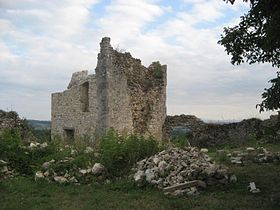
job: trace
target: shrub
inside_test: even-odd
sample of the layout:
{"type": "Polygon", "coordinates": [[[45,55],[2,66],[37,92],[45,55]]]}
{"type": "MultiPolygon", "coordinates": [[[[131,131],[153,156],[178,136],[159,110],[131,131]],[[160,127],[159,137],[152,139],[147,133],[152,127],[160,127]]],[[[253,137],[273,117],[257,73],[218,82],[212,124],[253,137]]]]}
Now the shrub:
{"type": "Polygon", "coordinates": [[[146,139],[142,136],[134,135],[121,136],[117,134],[114,130],[110,130],[105,137],[101,139],[100,146],[100,154],[101,152],[100,160],[105,166],[108,171],[109,176],[121,176],[127,173],[130,168],[138,161],[154,154],[159,151],[159,145],[155,139],[151,138],[146,139]]]}

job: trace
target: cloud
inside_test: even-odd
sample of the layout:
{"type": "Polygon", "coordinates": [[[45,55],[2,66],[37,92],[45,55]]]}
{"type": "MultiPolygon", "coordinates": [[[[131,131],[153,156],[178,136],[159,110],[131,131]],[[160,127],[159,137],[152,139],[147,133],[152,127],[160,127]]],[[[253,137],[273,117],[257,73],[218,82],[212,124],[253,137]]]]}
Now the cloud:
{"type": "Polygon", "coordinates": [[[242,13],[247,10],[248,5],[239,2],[233,6],[216,0],[177,0],[171,1],[149,0],[140,0],[128,1],[122,0],[106,1],[88,0],[78,1],[74,0],[48,1],[26,0],[2,0],[0,12],[0,91],[1,101],[0,108],[5,109],[11,106],[25,117],[39,119],[50,119],[50,93],[65,90],[72,73],[77,70],[88,69],[93,73],[99,48],[99,43],[102,36],[111,36],[112,46],[123,48],[131,52],[134,57],[141,58],[144,65],[148,65],[153,61],[158,60],[168,65],[168,114],[195,114],[203,118],[219,119],[224,118],[239,118],[257,115],[254,105],[260,101],[260,94],[270,78],[274,76],[275,71],[267,65],[253,65],[232,66],[223,48],[217,44],[223,26],[235,24],[242,13]],[[179,9],[177,5],[181,5],[183,9],[179,9]]]}

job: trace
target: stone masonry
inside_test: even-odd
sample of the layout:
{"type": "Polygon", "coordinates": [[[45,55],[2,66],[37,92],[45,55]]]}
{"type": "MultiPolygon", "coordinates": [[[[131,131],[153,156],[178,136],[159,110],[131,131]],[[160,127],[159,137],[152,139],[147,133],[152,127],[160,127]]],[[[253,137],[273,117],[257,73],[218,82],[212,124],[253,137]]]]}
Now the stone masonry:
{"type": "Polygon", "coordinates": [[[98,55],[98,62],[95,71],[96,74],[88,75],[88,71],[83,71],[74,73],[66,91],[52,94],[52,136],[59,135],[66,140],[86,136],[90,137],[95,134],[105,134],[109,128],[113,128],[120,133],[134,133],[141,134],[145,136],[153,136],[159,140],[162,140],[162,129],[166,116],[166,87],[167,83],[166,78],[167,65],[162,65],[158,62],[154,62],[147,68],[142,65],[140,60],[134,58],[128,53],[121,53],[111,47],[110,42],[110,38],[104,37],[100,44],[101,49],[98,55]]]}

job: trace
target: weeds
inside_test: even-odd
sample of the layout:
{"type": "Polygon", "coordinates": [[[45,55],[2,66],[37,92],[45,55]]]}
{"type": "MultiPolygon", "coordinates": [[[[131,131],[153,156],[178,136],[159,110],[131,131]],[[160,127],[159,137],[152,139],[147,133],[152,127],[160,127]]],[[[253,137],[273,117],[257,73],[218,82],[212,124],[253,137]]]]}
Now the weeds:
{"type": "Polygon", "coordinates": [[[155,139],[151,138],[145,139],[144,137],[136,135],[121,136],[117,134],[114,130],[110,130],[105,137],[101,140],[100,145],[100,152],[101,156],[100,159],[107,169],[110,176],[120,176],[126,174],[131,167],[138,161],[145,158],[145,157],[150,156],[158,152],[160,148],[158,143],[155,139]]]}

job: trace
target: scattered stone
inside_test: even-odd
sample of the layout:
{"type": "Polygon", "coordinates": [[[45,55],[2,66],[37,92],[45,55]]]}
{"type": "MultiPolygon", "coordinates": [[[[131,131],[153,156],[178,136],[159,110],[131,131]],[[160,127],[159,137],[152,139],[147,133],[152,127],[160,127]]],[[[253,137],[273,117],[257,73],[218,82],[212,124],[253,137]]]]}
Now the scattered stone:
{"type": "Polygon", "coordinates": [[[83,151],[86,153],[90,153],[94,152],[93,148],[88,146],[87,146],[85,150],[83,151]]]}
{"type": "Polygon", "coordinates": [[[71,183],[78,183],[78,181],[74,176],[70,178],[69,181],[71,183]]]}
{"type": "Polygon", "coordinates": [[[254,182],[250,182],[248,188],[251,193],[259,193],[260,191],[260,189],[256,188],[256,184],[254,182]]]}
{"type": "Polygon", "coordinates": [[[231,157],[231,163],[233,164],[242,165],[243,164],[242,157],[238,156],[239,157],[231,157]]]}
{"type": "Polygon", "coordinates": [[[80,169],[79,172],[80,173],[84,176],[85,175],[88,173],[87,169],[80,169]]]}
{"type": "Polygon", "coordinates": [[[92,173],[95,175],[99,175],[103,173],[105,169],[105,167],[100,163],[95,163],[93,167],[92,168],[92,173]]]}
{"type": "Polygon", "coordinates": [[[230,176],[230,183],[236,183],[237,181],[237,179],[236,174],[235,176],[234,174],[230,176]]]}
{"type": "Polygon", "coordinates": [[[6,161],[0,159],[0,166],[4,166],[8,164],[6,161]]]}
{"type": "Polygon", "coordinates": [[[40,148],[46,148],[48,146],[47,142],[43,142],[45,143],[40,144],[40,148]]]}
{"type": "Polygon", "coordinates": [[[2,166],[2,168],[0,172],[3,173],[5,173],[9,171],[7,166],[2,166]]]}
{"type": "Polygon", "coordinates": [[[206,148],[202,148],[201,147],[200,152],[207,153],[208,153],[208,149],[206,148]]]}
{"type": "Polygon", "coordinates": [[[51,164],[55,162],[54,160],[50,160],[52,161],[45,162],[42,164],[42,168],[45,169],[46,169],[50,168],[51,164]]]}
{"type": "Polygon", "coordinates": [[[247,147],[246,150],[248,152],[254,152],[255,150],[255,148],[251,147],[247,147]]]}
{"type": "Polygon", "coordinates": [[[61,176],[56,176],[54,177],[54,181],[55,181],[61,184],[67,183],[68,181],[65,177],[61,176]]]}
{"type": "Polygon", "coordinates": [[[43,179],[44,178],[44,174],[40,171],[37,171],[35,174],[35,181],[40,180],[38,179],[43,179]]]}
{"type": "Polygon", "coordinates": [[[50,174],[49,170],[46,171],[42,174],[46,177],[48,177],[50,174]]]}
{"type": "Polygon", "coordinates": [[[141,170],[138,170],[134,175],[134,179],[136,183],[142,182],[144,180],[145,176],[145,172],[141,170]]]}
{"type": "Polygon", "coordinates": [[[71,153],[70,153],[73,157],[73,155],[77,155],[78,153],[78,151],[74,149],[71,149],[71,153]]]}

